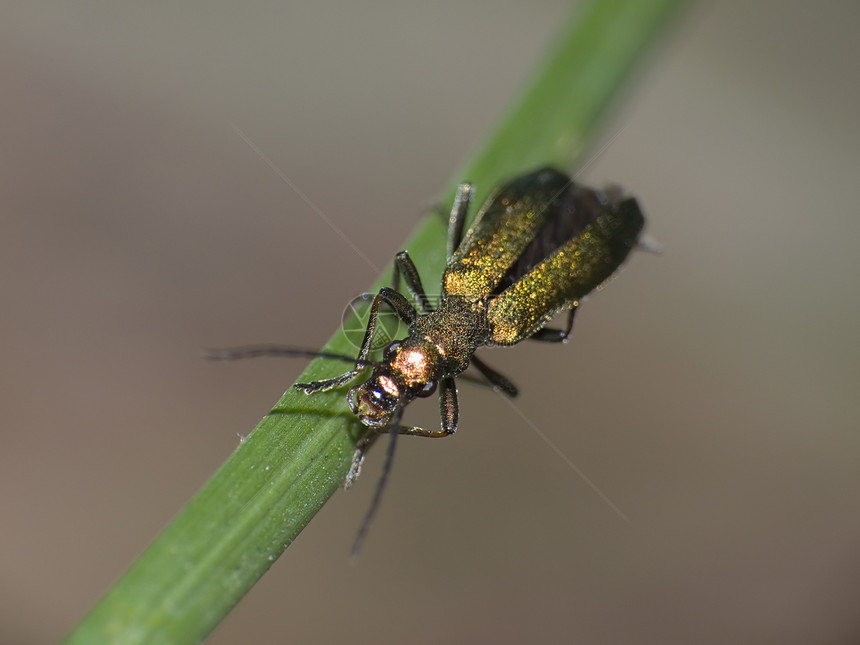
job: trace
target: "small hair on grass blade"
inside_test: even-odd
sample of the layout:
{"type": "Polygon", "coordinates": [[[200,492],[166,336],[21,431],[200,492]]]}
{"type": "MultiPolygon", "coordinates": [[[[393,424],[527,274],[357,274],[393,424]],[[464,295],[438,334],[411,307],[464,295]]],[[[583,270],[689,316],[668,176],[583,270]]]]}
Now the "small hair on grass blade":
{"type": "Polygon", "coordinates": [[[354,367],[337,377],[294,385],[307,394],[342,388],[360,377],[367,377],[347,390],[348,406],[367,430],[356,444],[352,464],[343,484],[348,489],[360,473],[365,454],[381,434],[390,433],[391,440],[380,480],[351,552],[356,556],[377,510],[389,475],[398,434],[437,438],[452,435],[458,427],[458,401],[455,381],[471,364],[483,377],[483,382],[514,398],[518,392],[513,383],[474,355],[479,347],[514,345],[526,339],[548,342],[567,341],[581,299],[609,279],[639,242],[645,219],[636,201],[615,185],[603,191],[577,185],[568,175],[547,167],[516,177],[496,189],[481,208],[464,236],[464,225],[474,191],[470,183],[459,185],[448,223],[447,263],[441,282],[441,300],[435,309],[425,292],[417,269],[406,250],[395,255],[392,287],[383,287],[373,299],[364,336],[357,357],[275,345],[208,351],[207,358],[223,360],[268,356],[325,358],[350,363],[354,367]],[[412,401],[439,391],[441,424],[438,430],[400,425],[405,407],[412,401]],[[378,362],[369,358],[381,305],[385,304],[408,328],[407,337],[387,343],[378,362]],[[563,329],[545,327],[555,315],[568,312],[563,329]],[[402,277],[413,303],[399,291],[402,277]]]}

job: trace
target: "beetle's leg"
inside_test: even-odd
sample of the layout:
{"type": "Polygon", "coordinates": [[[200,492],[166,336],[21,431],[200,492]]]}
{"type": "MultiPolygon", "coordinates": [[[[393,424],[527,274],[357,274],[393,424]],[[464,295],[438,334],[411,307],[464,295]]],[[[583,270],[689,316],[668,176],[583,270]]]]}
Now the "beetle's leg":
{"type": "Polygon", "coordinates": [[[309,382],[310,383],[295,383],[294,388],[302,391],[306,394],[310,394],[337,389],[344,386],[361,373],[365,369],[365,365],[353,369],[335,378],[309,382]]]}
{"type": "Polygon", "coordinates": [[[356,449],[354,453],[353,460],[350,468],[342,483],[343,489],[348,490],[353,485],[361,473],[366,451],[362,450],[356,449]]]}
{"type": "Polygon", "coordinates": [[[471,364],[475,366],[487,380],[492,387],[497,388],[512,398],[518,396],[518,389],[511,381],[478,358],[473,355],[471,359],[471,364]]]}
{"type": "Polygon", "coordinates": [[[452,208],[449,218],[447,246],[447,259],[450,260],[456,250],[459,246],[462,240],[465,219],[468,212],[473,195],[473,185],[468,183],[463,183],[458,187],[452,208]]]}
{"type": "Polygon", "coordinates": [[[397,434],[434,438],[441,438],[450,436],[454,433],[443,429],[437,430],[430,430],[417,426],[400,426],[397,434]]]}
{"type": "MultiPolygon", "coordinates": [[[[458,403],[455,383],[453,377],[445,377],[440,384],[440,408],[442,421],[440,430],[429,430],[415,426],[399,426],[397,432],[399,434],[435,438],[448,437],[456,431],[458,423],[458,403]]],[[[379,437],[382,431],[377,428],[370,428],[357,443],[350,469],[343,482],[343,486],[346,490],[351,487],[360,474],[366,453],[379,437]]]]}
{"type": "Polygon", "coordinates": [[[443,428],[439,430],[430,430],[417,426],[402,426],[397,430],[397,434],[407,434],[416,437],[428,437],[431,439],[440,439],[443,437],[450,437],[456,429],[450,430],[443,428]]]}
{"type": "Polygon", "coordinates": [[[380,435],[379,429],[371,428],[357,441],[351,466],[343,482],[344,489],[348,489],[353,485],[360,474],[366,454],[369,449],[380,435]]]}
{"type": "Polygon", "coordinates": [[[433,309],[425,292],[418,271],[410,257],[406,251],[401,251],[394,258],[393,287],[395,291],[399,291],[399,285],[401,273],[403,274],[408,289],[413,298],[420,308],[422,312],[426,314],[432,312],[433,309]]]}
{"type": "MultiPolygon", "coordinates": [[[[452,388],[446,398],[442,399],[444,392],[440,394],[440,405],[442,409],[443,427],[439,430],[429,430],[416,426],[399,426],[397,434],[434,438],[440,438],[452,435],[456,430],[458,410],[456,395],[456,390],[452,388]],[[445,408],[452,405],[454,408],[445,408]]],[[[376,429],[370,429],[357,443],[350,469],[344,479],[343,486],[346,490],[353,485],[361,472],[366,453],[380,436],[380,431],[376,429]]]]}
{"type": "Polygon", "coordinates": [[[529,338],[531,339],[546,342],[562,342],[566,341],[570,334],[573,326],[574,316],[579,304],[575,304],[569,311],[566,329],[544,328],[540,329],[529,338]]]}
{"type": "Polygon", "coordinates": [[[378,317],[378,311],[380,304],[384,302],[390,306],[398,317],[407,324],[411,324],[417,316],[417,312],[404,296],[397,291],[384,286],[375,297],[372,304],[368,319],[368,323],[358,357],[362,361],[367,360],[378,317]]]}
{"type": "MultiPolygon", "coordinates": [[[[397,434],[434,438],[440,438],[452,435],[456,430],[457,413],[456,390],[452,388],[453,399],[442,399],[443,393],[440,393],[440,402],[443,412],[443,424],[453,422],[453,427],[448,426],[438,430],[429,430],[416,426],[399,426],[397,434]],[[453,400],[453,410],[446,410],[445,406],[450,405],[453,400]]],[[[357,442],[351,467],[343,482],[343,486],[346,490],[352,486],[360,474],[365,457],[367,452],[381,434],[378,429],[371,429],[357,442]]]]}
{"type": "MultiPolygon", "coordinates": [[[[403,295],[396,290],[384,286],[374,300],[374,304],[371,310],[371,316],[375,327],[378,305],[378,301],[384,302],[390,306],[401,321],[409,325],[413,323],[418,315],[415,309],[403,295]]],[[[370,319],[359,358],[366,359],[370,346],[370,338],[373,334],[370,330],[370,319]]]]}
{"type": "Polygon", "coordinates": [[[441,380],[439,389],[440,399],[441,426],[439,430],[429,430],[416,426],[398,426],[398,434],[435,438],[447,437],[455,433],[458,423],[459,409],[455,381],[453,377],[446,377],[441,380]]]}
{"type": "Polygon", "coordinates": [[[297,383],[294,387],[308,394],[336,389],[343,386],[360,374],[368,365],[367,360],[377,320],[379,306],[383,302],[389,305],[400,319],[409,324],[416,318],[417,314],[414,308],[402,294],[384,286],[373,300],[365,334],[355,367],[351,370],[335,378],[307,383],[297,383]]]}
{"type": "Polygon", "coordinates": [[[440,383],[440,410],[442,434],[449,435],[454,433],[458,426],[459,408],[455,381],[453,377],[444,377],[440,383]]]}

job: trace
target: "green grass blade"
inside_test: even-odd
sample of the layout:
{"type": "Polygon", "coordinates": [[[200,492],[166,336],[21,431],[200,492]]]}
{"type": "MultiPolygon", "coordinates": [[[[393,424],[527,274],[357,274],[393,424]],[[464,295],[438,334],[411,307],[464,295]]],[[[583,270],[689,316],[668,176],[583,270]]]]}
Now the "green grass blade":
{"type": "MultiPolygon", "coordinates": [[[[339,486],[350,465],[355,441],[363,430],[350,415],[341,392],[322,393],[309,397],[290,389],[239,448],[67,638],[67,644],[196,643],[206,636],[265,572],[339,486]]],[[[502,179],[545,164],[571,169],[628,71],[684,0],[594,0],[565,27],[558,42],[522,98],[475,157],[456,178],[473,180],[478,189],[477,202],[502,179]]],[[[425,277],[440,276],[444,262],[444,226],[433,217],[427,219],[406,246],[425,277]]],[[[316,360],[302,376],[303,382],[333,375],[332,363],[316,360]]],[[[340,331],[325,349],[348,354],[355,351],[340,331]]]]}

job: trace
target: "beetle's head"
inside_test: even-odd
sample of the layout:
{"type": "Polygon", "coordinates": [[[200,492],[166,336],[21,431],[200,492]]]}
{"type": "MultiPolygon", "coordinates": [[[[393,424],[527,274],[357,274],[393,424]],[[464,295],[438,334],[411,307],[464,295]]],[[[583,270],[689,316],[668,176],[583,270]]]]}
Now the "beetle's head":
{"type": "Polygon", "coordinates": [[[390,375],[379,373],[375,370],[368,380],[350,389],[348,395],[348,402],[351,410],[363,425],[374,428],[384,428],[388,427],[392,419],[402,407],[402,390],[390,375]]]}
{"type": "Polygon", "coordinates": [[[430,396],[436,389],[435,362],[419,349],[397,340],[389,344],[384,351],[383,360],[375,364],[371,376],[364,382],[351,388],[348,394],[348,402],[352,411],[365,426],[376,428],[389,428],[393,419],[402,411],[403,407],[415,398],[430,396]]]}

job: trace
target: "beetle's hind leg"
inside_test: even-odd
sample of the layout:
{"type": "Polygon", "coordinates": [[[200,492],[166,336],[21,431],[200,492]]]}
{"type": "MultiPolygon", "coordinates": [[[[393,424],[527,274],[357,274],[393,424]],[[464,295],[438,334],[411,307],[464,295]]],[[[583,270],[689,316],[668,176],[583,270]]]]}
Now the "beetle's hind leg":
{"type": "MultiPolygon", "coordinates": [[[[471,359],[471,364],[475,366],[487,380],[491,386],[500,390],[512,398],[518,396],[518,388],[506,377],[501,374],[473,355],[471,359]]],[[[481,383],[486,384],[486,382],[478,381],[481,383]]]]}
{"type": "Polygon", "coordinates": [[[549,328],[541,328],[536,333],[529,337],[530,339],[545,342],[563,342],[567,340],[573,328],[574,316],[579,304],[575,303],[569,311],[565,329],[549,328]]]}

